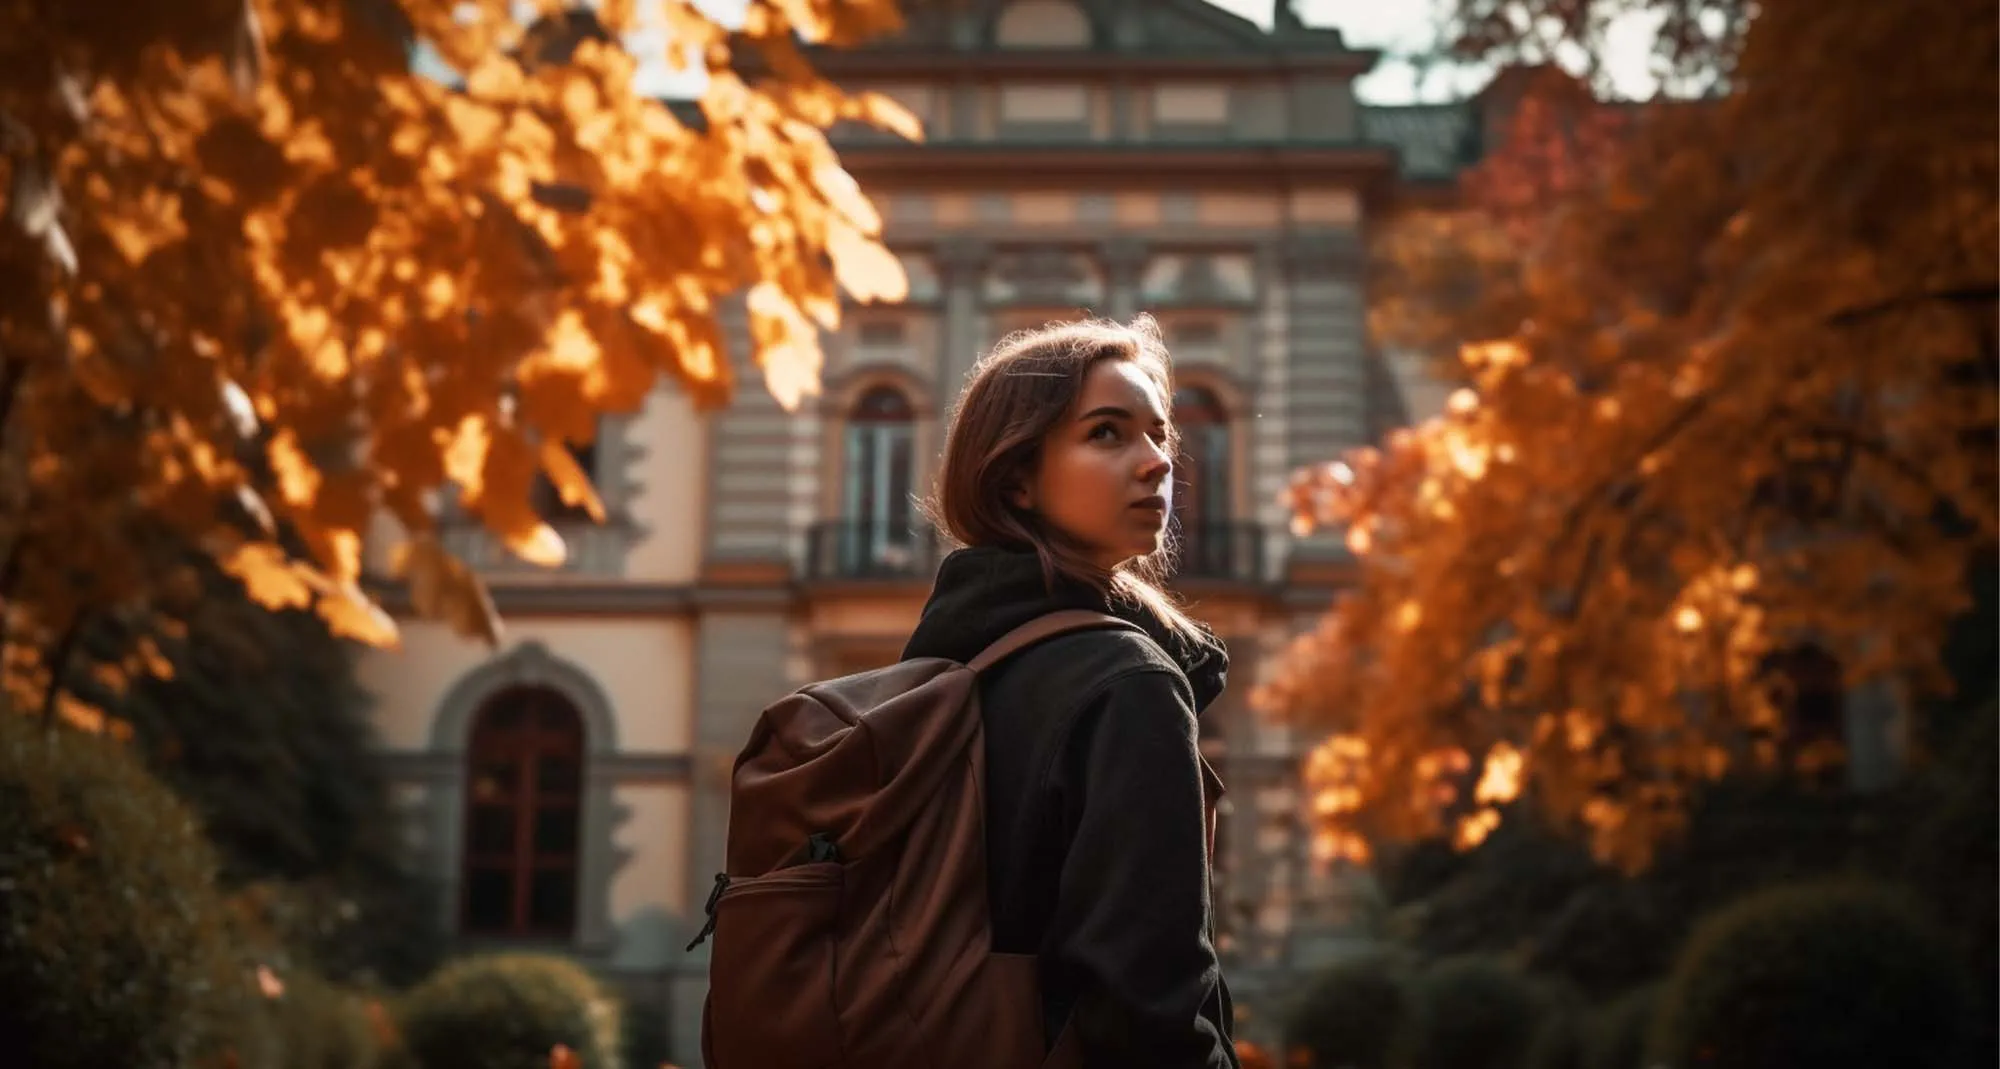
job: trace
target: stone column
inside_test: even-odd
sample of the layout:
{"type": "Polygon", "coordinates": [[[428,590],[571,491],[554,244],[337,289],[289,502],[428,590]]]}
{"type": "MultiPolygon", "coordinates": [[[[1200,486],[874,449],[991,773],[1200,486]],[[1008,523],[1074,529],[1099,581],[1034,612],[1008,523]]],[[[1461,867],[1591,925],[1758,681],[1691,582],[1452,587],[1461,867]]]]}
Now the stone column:
{"type": "Polygon", "coordinates": [[[981,283],[987,268],[990,252],[985,243],[971,238],[953,237],[942,240],[936,248],[935,257],[942,294],[943,320],[940,336],[942,350],[933,364],[937,369],[937,411],[947,419],[972,367],[982,354],[983,339],[978,336],[978,315],[981,283]]]}
{"type": "MultiPolygon", "coordinates": [[[[1344,450],[1367,443],[1364,311],[1361,292],[1362,248],[1359,234],[1350,228],[1299,230],[1285,236],[1280,247],[1289,324],[1285,398],[1288,464],[1293,469],[1334,460],[1344,450]]],[[[1293,544],[1293,559],[1338,557],[1346,551],[1339,532],[1320,531],[1293,544]]]]}
{"type": "Polygon", "coordinates": [[[1120,322],[1128,321],[1137,314],[1141,299],[1140,289],[1149,249],[1145,242],[1128,236],[1105,239],[1099,246],[1098,258],[1107,280],[1106,305],[1101,313],[1120,322]]]}

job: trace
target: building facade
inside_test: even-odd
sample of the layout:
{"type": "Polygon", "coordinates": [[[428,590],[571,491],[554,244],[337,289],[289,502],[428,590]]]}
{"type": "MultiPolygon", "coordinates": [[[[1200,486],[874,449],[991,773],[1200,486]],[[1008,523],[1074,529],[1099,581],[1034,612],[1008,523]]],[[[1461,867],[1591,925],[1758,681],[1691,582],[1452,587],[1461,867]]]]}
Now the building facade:
{"type": "Polygon", "coordinates": [[[597,478],[610,520],[600,527],[548,504],[573,559],[553,573],[511,560],[475,527],[451,529],[452,546],[487,574],[509,633],[498,651],[450,636],[441,625],[406,618],[403,652],[372,654],[362,666],[414,834],[467,946],[562,949],[670,1015],[678,1063],[695,1066],[705,957],[683,951],[722,856],[728,767],[761,707],[796,685],[893,661],[916,619],[943,546],[913,505],[936,471],[946,418],[973,361],[1009,330],[1080,315],[1156,316],[1176,361],[1175,415],[1186,435],[1174,496],[1184,561],[1176,586],[1232,649],[1232,688],[1207,718],[1203,745],[1230,787],[1216,876],[1223,950],[1240,1002],[1255,1012],[1294,970],[1334,953],[1355,924],[1345,880],[1310,859],[1296,759],[1311,741],[1251,715],[1245,698],[1295,634],[1315,622],[1349,567],[1336,538],[1292,536],[1278,497],[1292,471],[1368,442],[1436,400],[1421,382],[1371,350],[1364,330],[1363,239],[1370,220],[1399,198],[1451,177],[1478,139],[1474,106],[1372,110],[1356,104],[1351,84],[1376,58],[1281,11],[1268,31],[1199,0],[1017,0],[967,3],[915,18],[902,39],[815,59],[838,82],[894,96],[925,124],[926,142],[911,145],[863,128],[835,131],[844,163],[876,201],[912,284],[904,303],[853,308],[826,344],[822,392],[788,413],[757,387],[741,315],[728,322],[743,389],[727,411],[701,416],[666,385],[637,416],[609,419],[582,459],[597,478]]]}

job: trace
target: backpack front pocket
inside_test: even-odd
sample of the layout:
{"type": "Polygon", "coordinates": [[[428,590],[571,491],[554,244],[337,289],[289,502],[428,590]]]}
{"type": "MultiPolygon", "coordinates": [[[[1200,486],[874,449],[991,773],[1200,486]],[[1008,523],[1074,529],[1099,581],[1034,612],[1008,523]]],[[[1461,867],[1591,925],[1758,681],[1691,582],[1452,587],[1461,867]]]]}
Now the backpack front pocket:
{"type": "Polygon", "coordinates": [[[839,862],[818,862],[784,868],[760,877],[731,879],[716,899],[705,1039],[711,1069],[819,1069],[840,1064],[845,1054],[835,1004],[835,950],[844,880],[839,862]]]}

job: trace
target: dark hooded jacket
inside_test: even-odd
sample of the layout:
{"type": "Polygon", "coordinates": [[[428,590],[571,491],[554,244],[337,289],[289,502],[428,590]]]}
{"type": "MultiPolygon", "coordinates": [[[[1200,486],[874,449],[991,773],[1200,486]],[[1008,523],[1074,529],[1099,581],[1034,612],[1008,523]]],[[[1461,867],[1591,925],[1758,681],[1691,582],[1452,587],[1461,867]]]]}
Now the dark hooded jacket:
{"type": "Polygon", "coordinates": [[[1033,553],[974,547],[948,556],[904,656],[968,660],[1009,630],[1051,610],[1079,608],[1112,613],[1142,626],[1153,640],[1125,631],[1080,632],[1046,641],[998,665],[980,681],[987,764],[986,797],[990,903],[996,952],[1038,955],[1048,1038],[1072,1028],[1088,1069],[1235,1069],[1230,1002],[1214,949],[1196,718],[1223,689],[1227,659],[1222,647],[1179,640],[1144,606],[1115,603],[1085,585],[1059,580],[1052,590],[1033,553]]]}

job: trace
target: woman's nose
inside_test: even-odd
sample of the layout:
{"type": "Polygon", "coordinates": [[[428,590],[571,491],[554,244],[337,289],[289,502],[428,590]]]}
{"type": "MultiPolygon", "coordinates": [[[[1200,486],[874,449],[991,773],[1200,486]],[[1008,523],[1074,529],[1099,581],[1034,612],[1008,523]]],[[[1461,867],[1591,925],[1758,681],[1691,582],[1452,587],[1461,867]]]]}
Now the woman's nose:
{"type": "Polygon", "coordinates": [[[1164,479],[1170,474],[1172,467],[1172,459],[1161,444],[1146,439],[1145,452],[1142,457],[1138,471],[1139,477],[1142,481],[1151,481],[1164,479]]]}

